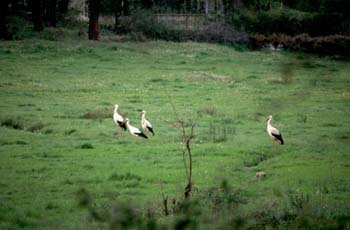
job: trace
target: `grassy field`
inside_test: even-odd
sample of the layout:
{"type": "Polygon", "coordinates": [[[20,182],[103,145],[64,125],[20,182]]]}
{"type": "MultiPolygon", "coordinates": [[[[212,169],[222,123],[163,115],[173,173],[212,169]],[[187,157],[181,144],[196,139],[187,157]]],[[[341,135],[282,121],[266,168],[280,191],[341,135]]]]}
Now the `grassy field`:
{"type": "MultiPolygon", "coordinates": [[[[74,41],[56,42],[32,40],[26,41],[0,42],[0,229],[84,229],[88,226],[94,228],[86,210],[78,207],[77,192],[82,189],[88,190],[97,208],[116,202],[128,202],[144,209],[152,208],[156,213],[161,213],[162,193],[180,199],[186,180],[182,159],[180,131],[174,127],[177,119],[172,108],[172,102],[181,118],[197,120],[196,137],[192,144],[193,162],[194,197],[201,196],[211,189],[219,187],[224,181],[235,190],[244,201],[239,209],[247,216],[256,214],[258,210],[275,210],[277,205],[290,198],[289,193],[307,203],[312,212],[330,218],[334,216],[350,216],[350,61],[295,53],[262,51],[256,52],[241,50],[226,46],[200,43],[147,42],[143,43],[126,42],[122,43],[74,41]],[[146,110],[148,119],[152,122],[156,135],[146,140],[136,138],[117,129],[112,118],[114,103],[120,104],[120,113],[129,118],[132,125],[140,127],[141,110],[146,110]],[[285,140],[286,145],[273,147],[266,131],[266,118],[271,113],[274,117],[272,124],[280,130],[285,140]],[[265,179],[256,179],[255,173],[262,170],[268,174],[265,179]]],[[[205,224],[199,228],[206,229],[205,224]]]]}

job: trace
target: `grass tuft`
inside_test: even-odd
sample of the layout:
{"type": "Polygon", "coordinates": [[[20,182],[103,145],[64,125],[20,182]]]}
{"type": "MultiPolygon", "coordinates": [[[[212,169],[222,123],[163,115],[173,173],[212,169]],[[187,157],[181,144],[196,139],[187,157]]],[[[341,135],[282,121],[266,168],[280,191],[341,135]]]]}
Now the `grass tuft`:
{"type": "Polygon", "coordinates": [[[81,145],[80,148],[83,149],[94,149],[93,145],[89,143],[85,143],[81,145]]]}
{"type": "Polygon", "coordinates": [[[48,128],[50,129],[46,129],[42,132],[45,134],[50,134],[55,133],[55,130],[48,128]]]}
{"type": "Polygon", "coordinates": [[[104,119],[111,118],[113,113],[112,112],[110,109],[96,109],[98,110],[89,111],[85,112],[82,116],[82,118],[87,119],[104,119]]]}
{"type": "Polygon", "coordinates": [[[206,106],[208,107],[201,108],[201,109],[197,111],[198,116],[201,117],[205,115],[208,115],[213,117],[214,116],[218,114],[218,112],[216,108],[217,107],[211,106],[206,106]]]}
{"type": "Polygon", "coordinates": [[[142,178],[140,176],[133,174],[129,172],[125,174],[123,174],[113,173],[109,178],[109,180],[114,180],[118,181],[131,180],[141,181],[142,178]]]}
{"type": "Polygon", "coordinates": [[[4,126],[8,128],[12,128],[18,130],[24,130],[24,123],[22,119],[20,118],[5,118],[1,120],[1,126],[4,126]]]}
{"type": "Polygon", "coordinates": [[[257,152],[253,151],[255,152],[250,152],[247,154],[249,157],[248,159],[244,160],[244,167],[254,167],[256,166],[263,161],[267,160],[268,158],[267,154],[259,152],[257,152]]]}
{"type": "Polygon", "coordinates": [[[15,144],[22,145],[27,145],[28,143],[24,141],[20,140],[18,140],[14,142],[15,144]]]}
{"type": "Polygon", "coordinates": [[[45,127],[45,124],[39,121],[40,122],[36,122],[30,125],[26,130],[30,132],[37,132],[41,130],[45,127]]]}
{"type": "Polygon", "coordinates": [[[65,135],[70,135],[78,131],[75,129],[70,129],[64,132],[65,135]]]}
{"type": "Polygon", "coordinates": [[[302,65],[303,67],[309,69],[313,69],[322,67],[326,67],[326,66],[321,64],[308,62],[303,62],[302,65]]]}
{"type": "Polygon", "coordinates": [[[59,208],[58,204],[51,202],[47,203],[47,205],[45,207],[46,210],[51,210],[58,209],[59,208]]]}
{"type": "Polygon", "coordinates": [[[297,114],[297,121],[302,123],[306,123],[307,121],[308,116],[305,114],[297,114]]]}
{"type": "Polygon", "coordinates": [[[84,208],[89,208],[91,206],[92,200],[90,193],[84,188],[82,188],[78,190],[76,194],[78,202],[78,206],[84,208]]]}

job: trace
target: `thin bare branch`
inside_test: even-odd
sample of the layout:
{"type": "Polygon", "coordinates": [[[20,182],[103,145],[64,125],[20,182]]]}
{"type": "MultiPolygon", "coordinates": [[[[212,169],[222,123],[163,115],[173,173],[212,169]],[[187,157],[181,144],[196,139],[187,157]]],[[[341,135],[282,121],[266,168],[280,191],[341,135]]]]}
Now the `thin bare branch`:
{"type": "MultiPolygon", "coordinates": [[[[191,119],[187,120],[189,121],[190,131],[189,135],[187,135],[186,130],[186,124],[185,120],[179,117],[176,111],[175,105],[174,104],[169,94],[167,93],[168,96],[175,115],[177,119],[177,122],[182,133],[182,142],[185,146],[182,151],[184,165],[187,179],[187,184],[184,190],[184,197],[187,198],[189,197],[192,190],[192,184],[193,186],[192,179],[192,155],[190,143],[192,139],[194,139],[195,135],[194,134],[194,130],[196,126],[196,122],[195,122],[191,119]],[[189,159],[188,164],[186,161],[186,151],[189,159]]],[[[163,200],[165,200],[164,197],[163,200]]]]}
{"type": "Polygon", "coordinates": [[[180,119],[176,111],[176,109],[171,97],[167,90],[165,90],[166,93],[168,97],[174,113],[177,120],[178,121],[180,121],[180,119]]]}
{"type": "Polygon", "coordinates": [[[183,147],[182,152],[183,160],[186,173],[186,179],[189,180],[189,175],[186,161],[185,154],[185,150],[183,147]]]}
{"type": "Polygon", "coordinates": [[[168,196],[165,196],[164,192],[163,191],[163,184],[161,181],[161,190],[163,201],[163,211],[166,216],[170,215],[169,214],[168,203],[168,196]]]}

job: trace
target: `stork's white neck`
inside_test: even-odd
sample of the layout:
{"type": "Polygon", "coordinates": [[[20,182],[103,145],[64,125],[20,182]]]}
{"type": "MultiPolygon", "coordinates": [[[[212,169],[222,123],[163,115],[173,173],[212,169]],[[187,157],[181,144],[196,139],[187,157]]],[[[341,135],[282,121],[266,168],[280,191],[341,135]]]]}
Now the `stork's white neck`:
{"type": "Polygon", "coordinates": [[[270,126],[271,126],[270,121],[271,123],[272,118],[270,118],[269,120],[268,118],[267,125],[270,126]]]}

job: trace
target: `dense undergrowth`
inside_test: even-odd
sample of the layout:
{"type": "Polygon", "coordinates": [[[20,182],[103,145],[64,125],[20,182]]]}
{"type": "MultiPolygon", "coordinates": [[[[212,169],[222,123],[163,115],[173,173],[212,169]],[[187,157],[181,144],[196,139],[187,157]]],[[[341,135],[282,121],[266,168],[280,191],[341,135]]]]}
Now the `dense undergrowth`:
{"type": "Polygon", "coordinates": [[[350,216],[345,212],[334,207],[329,207],[322,202],[316,203],[310,200],[309,194],[298,190],[292,190],[285,193],[276,193],[274,197],[267,200],[263,198],[253,210],[246,207],[247,201],[244,190],[229,186],[226,181],[222,181],[221,185],[203,190],[198,190],[189,198],[180,201],[173,197],[170,204],[157,202],[152,206],[141,208],[136,205],[129,204],[122,201],[116,201],[97,207],[93,205],[93,200],[90,193],[84,189],[78,191],[77,198],[80,206],[86,210],[89,217],[89,225],[95,225],[95,224],[113,229],[311,229],[346,229],[350,227],[350,216]]]}
{"type": "MultiPolygon", "coordinates": [[[[349,36],[350,20],[346,15],[331,13],[327,14],[304,12],[290,9],[286,7],[275,7],[265,11],[255,11],[247,9],[243,9],[237,10],[233,17],[229,19],[221,18],[206,18],[202,24],[195,28],[187,29],[158,21],[152,14],[152,11],[142,10],[136,10],[132,12],[130,16],[120,18],[118,25],[101,24],[102,32],[103,37],[119,41],[136,41],[143,42],[149,40],[160,40],[180,42],[188,41],[207,42],[213,43],[228,44],[242,49],[247,48],[258,49],[273,45],[274,48],[281,47],[284,49],[307,52],[319,54],[348,56],[350,53],[350,40],[349,36]]],[[[20,39],[37,38],[49,40],[63,40],[67,38],[76,39],[87,39],[87,23],[77,21],[74,13],[66,16],[65,20],[60,22],[56,28],[50,27],[39,33],[32,31],[32,25],[23,17],[16,16],[8,17],[7,23],[9,32],[12,34],[12,38],[16,40],[20,39]]]]}

